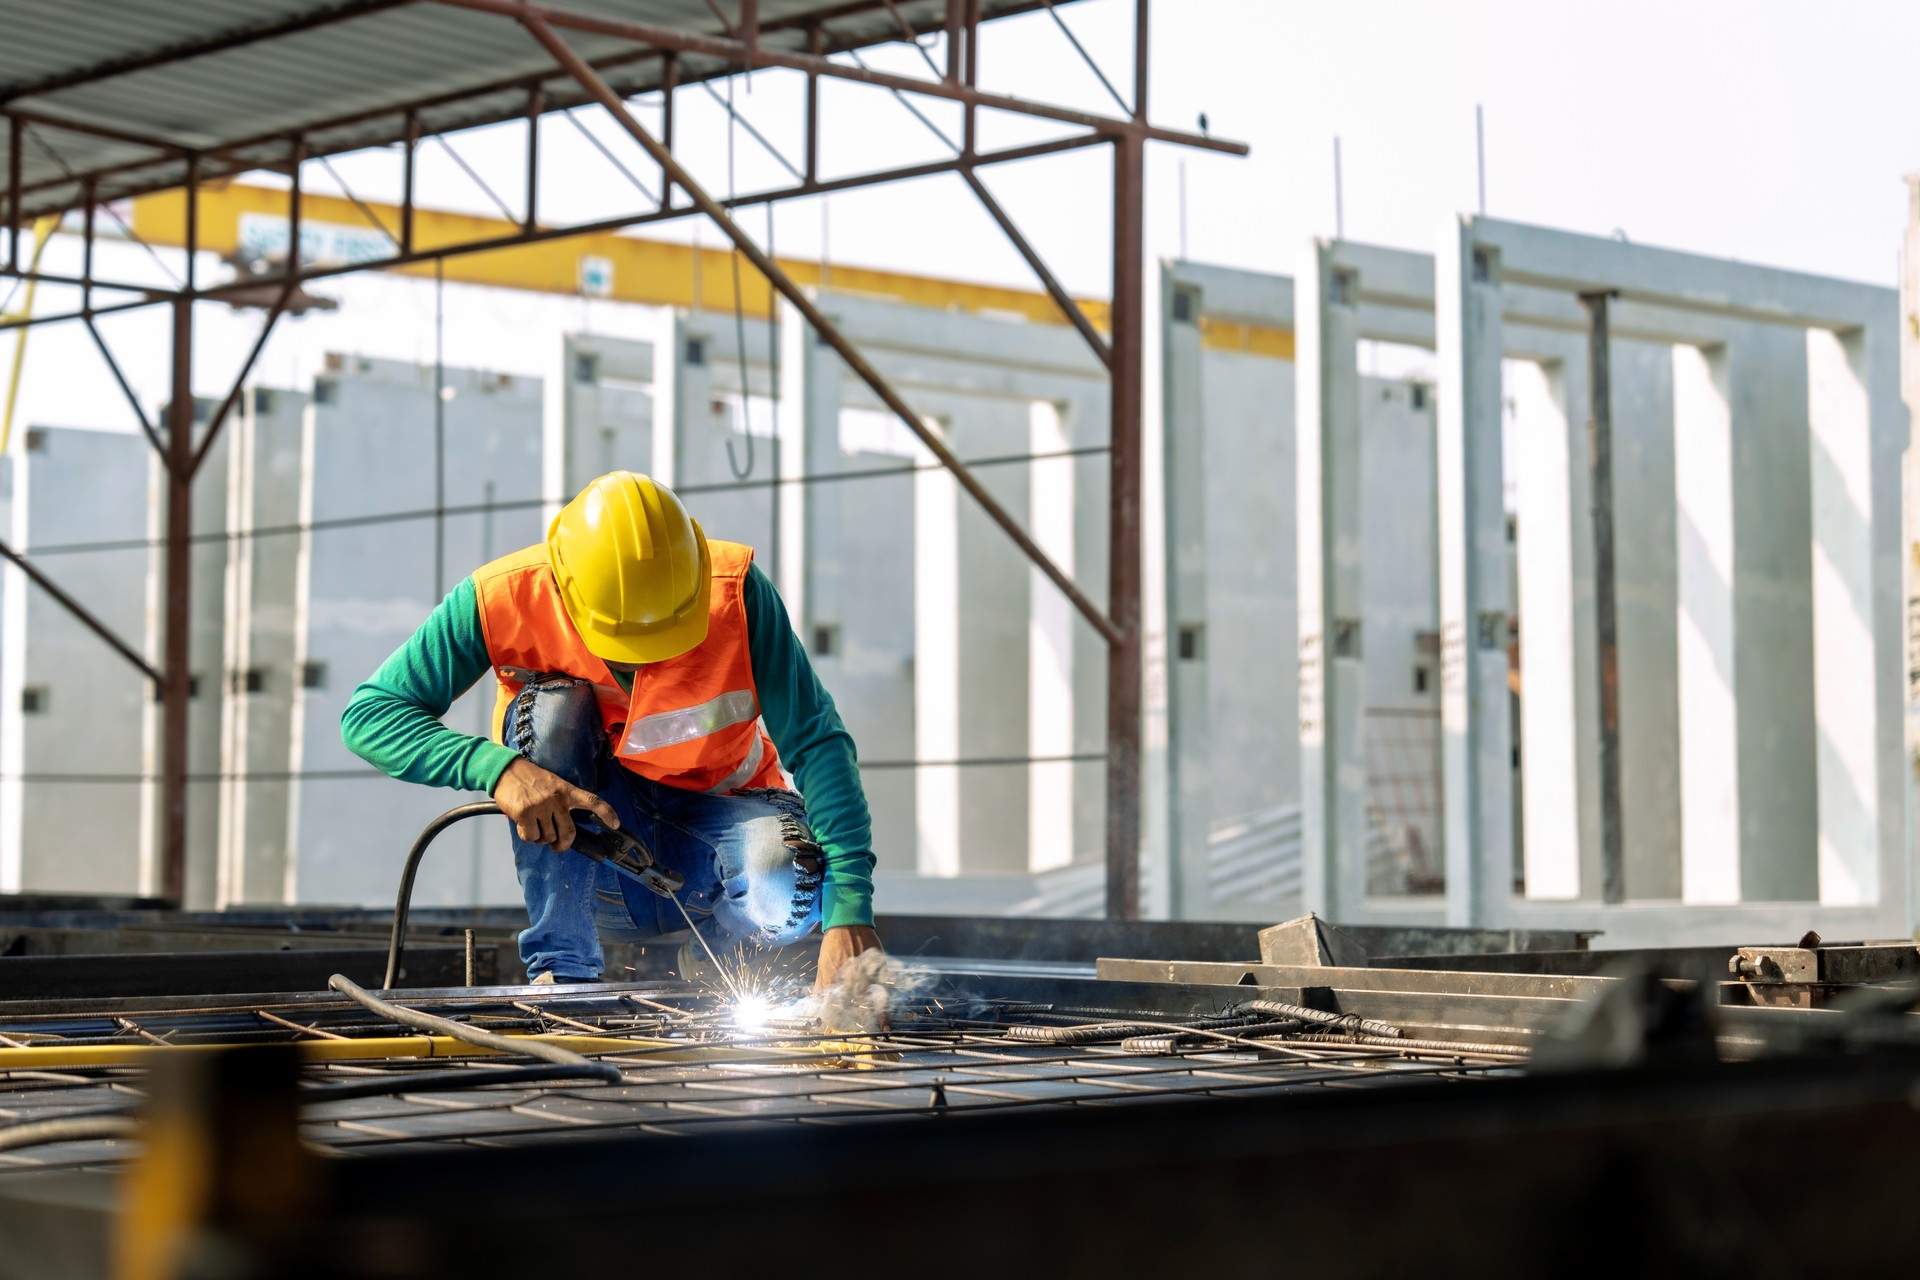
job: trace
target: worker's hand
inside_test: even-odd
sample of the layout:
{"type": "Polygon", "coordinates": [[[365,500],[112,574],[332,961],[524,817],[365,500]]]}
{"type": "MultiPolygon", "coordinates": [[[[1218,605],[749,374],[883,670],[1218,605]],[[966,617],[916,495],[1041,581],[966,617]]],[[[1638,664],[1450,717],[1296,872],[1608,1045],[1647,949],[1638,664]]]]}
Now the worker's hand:
{"type": "Polygon", "coordinates": [[[563,852],[570,848],[575,838],[575,825],[570,809],[589,810],[610,829],[620,826],[612,807],[599,797],[520,757],[514,760],[496,784],[493,796],[522,838],[563,852]]]}
{"type": "Polygon", "coordinates": [[[876,932],[871,926],[842,926],[828,929],[823,933],[814,990],[816,994],[823,993],[834,984],[843,966],[855,956],[867,951],[884,949],[876,932]]]}

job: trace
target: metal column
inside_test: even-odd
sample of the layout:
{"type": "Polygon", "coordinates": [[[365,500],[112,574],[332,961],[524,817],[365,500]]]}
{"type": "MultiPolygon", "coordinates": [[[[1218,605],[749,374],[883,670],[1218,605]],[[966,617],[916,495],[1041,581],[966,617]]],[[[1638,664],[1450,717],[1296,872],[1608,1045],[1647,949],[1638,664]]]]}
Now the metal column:
{"type": "Polygon", "coordinates": [[[180,297],[173,299],[172,368],[164,462],[166,477],[161,765],[161,843],[160,896],[184,905],[186,878],[186,783],[191,675],[189,667],[191,564],[190,552],[194,406],[191,377],[193,335],[191,299],[180,297]]]}
{"type": "MultiPolygon", "coordinates": [[[[1144,139],[1138,132],[1115,139],[1113,177],[1114,215],[1110,362],[1111,380],[1109,612],[1117,634],[1110,638],[1108,673],[1106,827],[1107,916],[1129,920],[1140,916],[1140,852],[1143,720],[1141,484],[1143,417],[1143,375],[1144,139]]],[[[1146,110],[1148,2],[1136,0],[1134,118],[1144,123],[1146,110]]]]}
{"type": "Polygon", "coordinates": [[[1613,509],[1609,310],[1609,294],[1603,292],[1580,295],[1589,313],[1589,454],[1595,605],[1600,692],[1600,771],[1601,883],[1603,901],[1616,904],[1625,900],[1621,791],[1619,663],[1613,509]]]}

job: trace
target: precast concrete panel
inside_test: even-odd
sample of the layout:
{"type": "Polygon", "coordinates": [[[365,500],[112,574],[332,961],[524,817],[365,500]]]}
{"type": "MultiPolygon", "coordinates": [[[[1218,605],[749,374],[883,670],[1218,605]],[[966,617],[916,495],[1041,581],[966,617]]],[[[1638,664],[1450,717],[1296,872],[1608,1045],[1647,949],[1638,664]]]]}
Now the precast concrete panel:
{"type": "MultiPolygon", "coordinates": [[[[0,891],[65,891],[127,894],[153,890],[142,875],[144,770],[141,728],[151,690],[146,678],[10,565],[4,577],[4,638],[0,640],[0,881],[0,891]]],[[[20,451],[10,460],[12,492],[8,540],[120,637],[138,645],[146,631],[149,444],[137,433],[29,426],[20,451]]]]}
{"type": "MultiPolygon", "coordinates": [[[[1065,706],[1060,628],[1049,624],[1032,568],[1011,541],[939,470],[923,469],[916,478],[914,532],[916,809],[922,871],[940,875],[1024,871],[1065,861],[1058,849],[1030,849],[1036,826],[1053,833],[1065,828],[1057,803],[1059,745],[1070,739],[1075,757],[1102,753],[1104,645],[1076,618],[1071,633],[1071,734],[1033,716],[1033,680],[1054,681],[1040,702],[1065,706]]],[[[1057,517],[1044,532],[1057,550],[1072,549],[1067,569],[1095,601],[1105,598],[1105,458],[1089,453],[1074,457],[1071,480],[1055,469],[1035,471],[1035,441],[1064,441],[1071,452],[1105,445],[1105,374],[1074,331],[927,310],[846,295],[826,295],[820,303],[919,413],[936,423],[960,457],[985,463],[975,473],[1006,507],[1031,519],[1036,496],[1072,488],[1071,532],[1057,517]]],[[[1099,850],[1102,775],[1098,761],[1071,761],[1073,858],[1099,850]]],[[[885,409],[864,385],[837,369],[845,405],[874,421],[885,409]]],[[[932,459],[902,439],[901,456],[928,468],[932,459]]],[[[822,497],[835,486],[811,485],[822,497]]],[[[820,616],[808,600],[808,623],[820,616]]]]}
{"type": "Polygon", "coordinates": [[[631,470],[655,475],[670,484],[668,476],[662,475],[655,454],[653,409],[657,343],[593,334],[568,334],[563,337],[562,453],[560,497],[570,499],[595,478],[614,470],[631,470]]]}
{"type": "MultiPolygon", "coordinates": [[[[831,506],[844,520],[842,578],[856,587],[841,597],[831,638],[817,634],[808,638],[811,659],[857,745],[873,826],[873,843],[883,865],[894,868],[913,865],[917,840],[915,757],[914,476],[894,475],[847,480],[833,487],[837,496],[831,506]]],[[[851,452],[843,460],[848,471],[878,470],[899,465],[899,457],[874,452],[851,452]]]]}
{"type": "Polygon", "coordinates": [[[677,372],[676,437],[673,447],[677,489],[709,535],[755,547],[757,565],[777,581],[785,553],[775,521],[776,507],[792,497],[785,487],[773,484],[780,471],[775,434],[778,413],[773,395],[778,338],[775,327],[763,321],[745,321],[745,387],[742,391],[741,338],[731,318],[708,312],[681,317],[677,372]]]}
{"type": "Polygon", "coordinates": [[[1650,342],[1617,340],[1613,345],[1614,486],[1617,530],[1631,531],[1615,540],[1618,612],[1624,878],[1629,900],[1671,900],[1680,898],[1680,861],[1674,849],[1680,828],[1680,749],[1678,716],[1677,543],[1672,349],[1650,342]]]}
{"type": "MultiPolygon", "coordinates": [[[[1693,914],[1670,915],[1675,921],[1771,921],[1761,903],[1820,901],[1829,929],[1898,928],[1907,923],[1901,659],[1899,460],[1908,425],[1898,411],[1893,294],[1888,290],[1470,217],[1449,231],[1438,275],[1443,353],[1443,378],[1471,390],[1476,369],[1470,332],[1447,337],[1450,304],[1489,276],[1503,284],[1505,317],[1580,333],[1585,323],[1565,305],[1582,294],[1613,293],[1615,336],[1672,346],[1681,892],[1693,914]],[[1743,915],[1708,910],[1739,905],[1743,915]]],[[[1467,904],[1481,921],[1522,922],[1535,917],[1477,897],[1467,904]]],[[[1489,758],[1481,775],[1450,791],[1449,801],[1484,791],[1489,758]]],[[[1630,906],[1611,915],[1623,920],[1670,918],[1630,906]]],[[[1617,537],[1642,536],[1616,509],[1617,537]]],[[[1480,360],[1501,348],[1482,327],[1480,360]]]]}
{"type": "Polygon", "coordinates": [[[1482,919],[1509,893],[1513,855],[1511,741],[1507,641],[1510,610],[1501,440],[1503,344],[1499,254],[1475,240],[1464,225],[1449,225],[1435,258],[1436,342],[1440,373],[1438,421],[1438,490],[1442,673],[1443,772],[1446,802],[1446,916],[1448,924],[1462,927],[1482,919]]]}
{"type": "MultiPolygon", "coordinates": [[[[1224,431],[1208,432],[1209,385],[1200,330],[1206,302],[1203,286],[1181,280],[1176,263],[1162,263],[1161,303],[1163,470],[1165,520],[1166,631],[1169,649],[1166,666],[1168,738],[1167,756],[1170,883],[1170,913],[1173,917],[1206,918],[1209,893],[1208,837],[1215,804],[1211,749],[1211,660],[1205,649],[1209,630],[1209,539],[1218,511],[1208,500],[1208,439],[1224,431]]],[[[1230,594],[1234,585],[1223,580],[1219,594],[1230,594]]],[[[1251,421],[1242,430],[1257,434],[1251,421]]]]}
{"type": "MultiPolygon", "coordinates": [[[[290,527],[300,506],[302,437],[309,396],[285,389],[254,387],[247,392],[226,429],[231,438],[225,488],[230,539],[226,569],[226,677],[220,771],[219,905],[288,902],[288,803],[293,703],[304,674],[295,660],[296,579],[301,537],[290,527]]],[[[204,471],[209,487],[219,473],[204,471]]]]}
{"type": "Polygon", "coordinates": [[[1433,389],[1429,383],[1368,377],[1360,380],[1359,470],[1361,495],[1360,584],[1364,708],[1361,719],[1366,763],[1366,809],[1369,832],[1365,889],[1367,897],[1393,897],[1424,891],[1437,882],[1440,869],[1439,680],[1435,467],[1436,429],[1433,389]]]}
{"type": "MultiPolygon", "coordinates": [[[[412,634],[441,598],[475,567],[540,539],[541,386],[537,380],[458,369],[446,369],[437,426],[433,368],[343,356],[316,382],[304,436],[303,518],[314,527],[302,538],[297,602],[302,686],[295,701],[289,826],[295,901],[377,903],[389,900],[406,847],[431,816],[467,797],[372,776],[341,742],[338,716],[356,685],[412,634]],[[435,520],[428,516],[441,498],[449,508],[480,508],[435,520]]],[[[515,902],[518,892],[506,834],[500,824],[474,822],[442,837],[421,871],[415,903],[515,902]]],[[[468,734],[489,734],[496,694],[485,678],[451,706],[444,723],[468,734]]]]}
{"type": "MultiPolygon", "coordinates": [[[[1243,883],[1265,888],[1291,878],[1255,864],[1237,869],[1225,885],[1212,853],[1219,832],[1262,822],[1298,803],[1300,694],[1297,655],[1295,432],[1292,408],[1297,370],[1292,362],[1206,345],[1203,328],[1222,324],[1294,325],[1294,293],[1286,278],[1175,261],[1162,267],[1162,377],[1168,644],[1167,671],[1169,802],[1179,915],[1209,919],[1252,903],[1243,883]]],[[[1284,860],[1292,850],[1276,845],[1266,855],[1284,860]]]]}

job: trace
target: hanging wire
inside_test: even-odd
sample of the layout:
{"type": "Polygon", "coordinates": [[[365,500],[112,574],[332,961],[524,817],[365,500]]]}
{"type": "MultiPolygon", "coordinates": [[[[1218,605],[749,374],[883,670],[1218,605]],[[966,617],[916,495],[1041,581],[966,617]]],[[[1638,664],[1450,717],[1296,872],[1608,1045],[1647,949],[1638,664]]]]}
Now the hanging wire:
{"type": "MultiPolygon", "coordinates": [[[[770,401],[773,418],[772,447],[771,527],[768,547],[770,571],[775,582],[780,582],[781,548],[781,443],[780,408],[782,401],[780,345],[781,312],[776,300],[770,296],[768,323],[768,359],[770,374],[770,401]]],[[[773,203],[766,205],[766,253],[771,260],[775,254],[775,211],[773,203]]]]}
{"type": "MultiPolygon", "coordinates": [[[[736,480],[745,480],[752,474],[755,462],[749,390],[741,274],[741,253],[736,245],[731,256],[732,293],[740,385],[740,421],[746,443],[744,468],[738,460],[731,435],[725,440],[729,467],[736,480]]],[[[738,118],[733,106],[735,78],[730,76],[727,82],[726,104],[728,113],[727,146],[726,150],[728,201],[735,197],[735,146],[738,118]]]]}
{"type": "Polygon", "coordinates": [[[444,259],[435,259],[434,337],[435,346],[433,422],[435,467],[434,488],[434,599],[444,594],[446,497],[445,490],[445,415],[446,393],[444,350],[444,259]]]}

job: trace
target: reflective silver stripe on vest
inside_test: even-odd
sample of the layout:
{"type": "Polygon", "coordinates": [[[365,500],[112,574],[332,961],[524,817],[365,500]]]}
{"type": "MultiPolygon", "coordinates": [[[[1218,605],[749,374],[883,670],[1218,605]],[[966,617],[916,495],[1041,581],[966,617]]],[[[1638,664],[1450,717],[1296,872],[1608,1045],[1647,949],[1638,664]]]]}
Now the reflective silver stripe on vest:
{"type": "Polygon", "coordinates": [[[764,755],[763,738],[756,728],[749,752],[744,762],[723,781],[708,789],[708,794],[725,795],[745,786],[759,770],[764,755]]]}
{"type": "Polygon", "coordinates": [[[624,754],[639,754],[669,746],[696,740],[735,725],[756,719],[759,713],[752,690],[737,690],[728,692],[698,706],[647,715],[628,726],[622,750],[624,754]]]}

